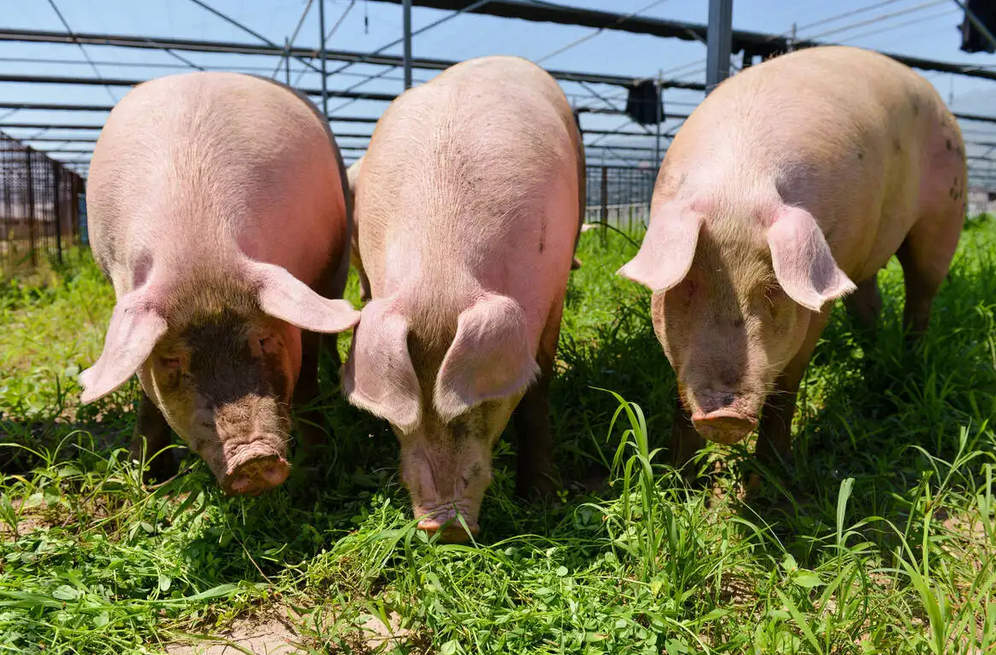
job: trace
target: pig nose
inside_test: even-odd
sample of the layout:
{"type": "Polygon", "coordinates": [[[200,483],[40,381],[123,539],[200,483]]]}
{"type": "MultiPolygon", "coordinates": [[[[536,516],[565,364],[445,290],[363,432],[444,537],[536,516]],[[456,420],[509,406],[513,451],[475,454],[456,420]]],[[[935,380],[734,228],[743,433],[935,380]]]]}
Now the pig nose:
{"type": "Polygon", "coordinates": [[[700,411],[693,413],[692,420],[696,431],[705,438],[711,441],[723,444],[733,444],[739,442],[757,427],[757,419],[731,409],[725,408],[705,413],[700,411]]]}
{"type": "Polygon", "coordinates": [[[479,531],[479,526],[475,523],[468,522],[469,535],[460,522],[448,519],[448,525],[446,521],[435,518],[424,518],[419,523],[417,527],[431,536],[438,533],[440,540],[445,543],[463,543],[469,541],[470,536],[476,536],[479,531]]]}
{"type": "Polygon", "coordinates": [[[223,487],[229,495],[257,495],[282,484],[289,475],[290,467],[284,458],[276,455],[249,460],[238,466],[228,475],[223,483],[223,487]]]}

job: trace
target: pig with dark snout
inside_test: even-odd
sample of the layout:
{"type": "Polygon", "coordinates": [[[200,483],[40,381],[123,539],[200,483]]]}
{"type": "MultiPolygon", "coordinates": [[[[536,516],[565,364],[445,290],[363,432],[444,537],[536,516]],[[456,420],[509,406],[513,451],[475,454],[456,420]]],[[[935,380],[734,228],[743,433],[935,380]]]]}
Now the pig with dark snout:
{"type": "MultiPolygon", "coordinates": [[[[87,200],[90,237],[94,256],[115,287],[116,303],[99,360],[81,375],[82,402],[89,403],[117,389],[137,372],[143,391],[132,455],[140,456],[144,438],[150,456],[168,445],[172,428],[205,460],[226,494],[257,494],[282,483],[289,473],[287,458],[292,402],[305,403],[316,397],[320,333],[337,333],[353,327],[360,315],[340,297],[348,274],[351,210],[344,166],[326,121],[308,100],[285,86],[252,76],[213,72],[169,76],[138,85],[113,109],[96,145],[90,170],[87,200]]],[[[158,477],[170,474],[170,464],[162,454],[153,473],[158,477]]]]}
{"type": "Polygon", "coordinates": [[[350,402],[390,422],[400,442],[402,474],[422,529],[449,541],[468,538],[457,518],[458,511],[472,532],[477,532],[481,500],[490,482],[492,449],[514,412],[518,440],[518,490],[523,496],[552,489],[555,480],[548,398],[567,282],[583,215],[584,161],[580,137],[564,93],[546,72],[526,60],[510,57],[486,57],[461,63],[396,99],[379,121],[364,159],[356,203],[361,228],[359,244],[374,299],[363,308],[343,375],[343,388],[350,402]]]}
{"type": "MultiPolygon", "coordinates": [[[[354,213],[354,220],[351,243],[350,262],[353,267],[356,271],[359,279],[361,289],[360,294],[360,300],[365,301],[370,300],[370,284],[363,266],[359,248],[359,226],[355,219],[356,217],[354,213]]],[[[362,157],[350,165],[347,170],[348,186],[351,194],[355,198],[363,158],[362,157]]]]}
{"type": "Polygon", "coordinates": [[[851,47],[817,47],[786,54],[739,73],[716,88],[688,119],[666,154],[654,191],[650,225],[638,254],[619,273],[651,288],[654,329],[677,375],[680,399],[672,435],[672,456],[682,464],[703,444],[701,438],[735,444],[759,426],[758,457],[774,462],[789,453],[795,395],[835,299],[850,294],[846,302],[866,324],[873,324],[880,305],[875,276],[895,253],[903,267],[906,292],[905,323],[913,335],[926,329],[932,300],[945,277],[957,245],[965,211],[966,165],[963,141],[955,120],[931,84],[907,67],[883,55],[851,47]]]}

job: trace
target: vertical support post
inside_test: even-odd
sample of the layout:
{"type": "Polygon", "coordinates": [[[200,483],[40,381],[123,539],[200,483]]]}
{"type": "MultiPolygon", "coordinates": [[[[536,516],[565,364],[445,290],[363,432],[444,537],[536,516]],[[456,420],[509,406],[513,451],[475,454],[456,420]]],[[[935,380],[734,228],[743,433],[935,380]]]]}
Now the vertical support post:
{"type": "Polygon", "coordinates": [[[285,37],[285,49],[286,53],[285,64],[285,80],[288,87],[291,83],[290,70],[290,42],[289,38],[285,37]]]}
{"type": "Polygon", "coordinates": [[[53,160],[52,165],[53,201],[53,209],[55,221],[55,230],[57,254],[58,261],[60,265],[63,263],[62,240],[62,214],[61,210],[62,206],[62,179],[60,173],[61,166],[53,160]]]}
{"type": "Polygon", "coordinates": [[[654,151],[655,155],[655,166],[659,172],[662,163],[661,156],[661,133],[663,117],[662,78],[661,80],[662,71],[659,70],[658,76],[655,82],[657,96],[656,113],[656,124],[655,147],[654,151]]]}
{"type": "Polygon", "coordinates": [[[603,246],[607,240],[607,230],[605,226],[608,224],[608,191],[607,166],[603,163],[601,174],[601,220],[604,226],[600,231],[602,238],[603,246]]]}
{"type": "Polygon", "coordinates": [[[29,148],[25,148],[26,164],[26,181],[27,207],[26,218],[28,226],[31,267],[37,266],[36,236],[35,231],[35,209],[34,186],[34,180],[32,168],[32,158],[33,150],[29,148]]]}
{"type": "Polygon", "coordinates": [[[787,43],[787,52],[791,52],[795,50],[795,43],[797,36],[797,23],[793,23],[792,25],[790,38],[787,43]]]}
{"type": "Polygon", "coordinates": [[[733,0],[709,0],[709,17],[707,35],[707,68],[706,89],[707,93],[729,76],[732,41],[732,6],[733,0]]]}
{"type": "Polygon", "coordinates": [[[403,55],[404,77],[404,90],[412,88],[412,36],[411,13],[412,5],[411,0],[404,0],[403,5],[403,55]]]}
{"type": "Polygon", "coordinates": [[[322,80],[321,84],[322,96],[322,104],[323,114],[327,120],[328,114],[328,106],[326,48],[325,15],[325,0],[319,0],[320,48],[320,67],[322,80]]]}

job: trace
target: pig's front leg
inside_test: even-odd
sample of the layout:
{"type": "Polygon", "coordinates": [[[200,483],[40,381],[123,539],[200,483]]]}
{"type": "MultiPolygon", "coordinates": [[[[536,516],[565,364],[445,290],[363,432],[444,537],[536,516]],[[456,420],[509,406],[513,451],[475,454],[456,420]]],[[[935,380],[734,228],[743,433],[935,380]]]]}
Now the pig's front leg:
{"type": "Polygon", "coordinates": [[[330,346],[334,371],[338,372],[340,362],[335,335],[322,335],[302,330],[302,359],[300,373],[294,394],[294,404],[299,411],[298,424],[302,437],[303,445],[308,451],[319,447],[325,443],[324,414],[316,407],[320,392],[318,379],[319,357],[322,345],[330,346]]]}
{"type": "MultiPolygon", "coordinates": [[[[674,393],[675,403],[670,444],[670,457],[672,465],[677,469],[681,469],[705,446],[705,440],[695,428],[689,412],[681,401],[679,390],[674,393]]],[[[686,470],[684,475],[688,476],[692,474],[692,470],[686,470]]]]}
{"type": "Polygon", "coordinates": [[[811,313],[809,327],[800,348],[775,381],[774,387],[769,394],[762,410],[756,452],[757,459],[765,464],[774,464],[787,459],[791,452],[791,425],[794,414],[798,389],[819,338],[829,319],[831,307],[826,307],[822,313],[811,313]]]}
{"type": "Polygon", "coordinates": [[[554,365],[562,312],[562,299],[548,321],[541,339],[537,360],[540,370],[540,377],[526,392],[515,410],[513,419],[518,440],[517,495],[523,498],[532,498],[553,492],[559,486],[553,454],[553,438],[550,418],[549,389],[554,373],[554,365]]]}
{"type": "Polygon", "coordinates": [[[177,474],[178,466],[171,451],[161,452],[171,445],[172,429],[159,409],[143,390],[139,402],[136,425],[129,451],[130,459],[142,461],[143,453],[148,463],[148,469],[143,475],[143,481],[147,483],[153,480],[163,482],[177,474]]]}

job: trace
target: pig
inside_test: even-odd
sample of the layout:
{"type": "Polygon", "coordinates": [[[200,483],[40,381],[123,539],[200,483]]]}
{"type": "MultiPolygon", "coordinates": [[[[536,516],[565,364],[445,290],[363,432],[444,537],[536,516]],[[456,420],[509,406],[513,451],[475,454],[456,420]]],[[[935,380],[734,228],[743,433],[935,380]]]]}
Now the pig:
{"type": "Polygon", "coordinates": [[[449,542],[470,537],[456,519],[458,511],[472,534],[478,532],[480,504],[492,477],[491,452],[513,413],[518,440],[517,492],[527,498],[552,490],[557,482],[548,401],[567,282],[582,220],[585,183],[582,143],[565,96],[553,78],[536,65],[520,58],[499,56],[473,59],[449,68],[433,80],[398,97],[379,120],[366,153],[356,203],[361,225],[359,248],[371,284],[372,300],[364,307],[343,372],[343,390],[350,402],[389,422],[400,442],[402,478],[410,493],[419,528],[449,542]]]}
{"type": "MultiPolygon", "coordinates": [[[[290,472],[287,458],[291,401],[304,405],[317,396],[317,367],[321,333],[335,334],[352,328],[360,314],[340,297],[348,274],[351,208],[343,162],[325,119],[305,97],[283,85],[253,76],[211,71],[163,77],[136,86],[112,111],[96,145],[89,174],[87,206],[93,255],[114,286],[116,301],[100,358],[81,375],[82,402],[89,403],[116,390],[137,372],[142,388],[133,453],[140,456],[144,437],[149,456],[167,446],[173,429],[208,465],[225,494],[258,494],[282,483],[290,472]]],[[[169,475],[169,464],[160,464],[154,475],[169,475]]]]}
{"type": "MultiPolygon", "coordinates": [[[[370,299],[370,284],[362,264],[359,248],[359,228],[358,224],[355,220],[355,212],[354,219],[351,243],[350,263],[356,271],[358,275],[361,289],[360,298],[363,302],[370,299]]],[[[361,157],[347,168],[347,173],[349,190],[354,199],[356,192],[360,171],[362,165],[363,157],[361,157]]]]}
{"type": "Polygon", "coordinates": [[[960,128],[931,84],[909,68],[881,54],[852,47],[830,46],[795,51],[754,66],[721,83],[690,116],[666,153],[654,190],[650,225],[638,253],[618,273],[650,288],[653,328],[677,376],[679,395],[672,435],[672,458],[681,465],[707,440],[727,444],[738,442],[758,427],[757,457],[775,464],[789,456],[796,392],[835,299],[846,296],[853,312],[872,325],[881,304],[875,275],[895,253],[903,267],[906,295],[904,322],[912,336],[927,329],[932,301],[948,271],[965,214],[966,160],[960,128]]]}

